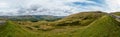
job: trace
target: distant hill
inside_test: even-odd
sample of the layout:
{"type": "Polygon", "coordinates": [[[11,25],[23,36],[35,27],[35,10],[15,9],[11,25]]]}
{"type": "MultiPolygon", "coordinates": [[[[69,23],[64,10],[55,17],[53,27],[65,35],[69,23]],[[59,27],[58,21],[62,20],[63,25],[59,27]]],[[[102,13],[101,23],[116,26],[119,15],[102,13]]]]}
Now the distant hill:
{"type": "Polygon", "coordinates": [[[85,29],[84,30],[80,35],[82,36],[80,37],[120,37],[120,22],[117,21],[113,18],[107,15],[106,15],[101,18],[97,20],[92,23],[85,29]]]}
{"type": "Polygon", "coordinates": [[[57,16],[45,15],[23,15],[19,16],[0,16],[1,21],[3,19],[4,21],[4,19],[8,20],[17,21],[44,21],[42,20],[47,21],[53,21],[58,20],[65,17],[66,16],[57,16]]]}

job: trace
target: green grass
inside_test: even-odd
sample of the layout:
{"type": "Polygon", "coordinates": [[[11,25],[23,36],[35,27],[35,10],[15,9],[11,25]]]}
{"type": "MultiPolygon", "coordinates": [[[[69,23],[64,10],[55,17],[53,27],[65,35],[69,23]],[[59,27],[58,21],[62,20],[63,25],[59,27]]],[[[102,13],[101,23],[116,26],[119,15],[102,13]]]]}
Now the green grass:
{"type": "Polygon", "coordinates": [[[18,25],[11,21],[7,21],[6,24],[0,27],[0,37],[69,37],[70,35],[69,33],[70,33],[76,30],[76,29],[79,29],[79,27],[73,27],[73,26],[69,27],[69,29],[61,28],[56,30],[52,30],[52,31],[41,31],[40,29],[39,31],[36,32],[36,31],[31,31],[25,28],[20,26],[20,25],[18,25]],[[64,29],[61,31],[61,29],[64,29]],[[60,30],[60,31],[59,31],[60,30]]]}

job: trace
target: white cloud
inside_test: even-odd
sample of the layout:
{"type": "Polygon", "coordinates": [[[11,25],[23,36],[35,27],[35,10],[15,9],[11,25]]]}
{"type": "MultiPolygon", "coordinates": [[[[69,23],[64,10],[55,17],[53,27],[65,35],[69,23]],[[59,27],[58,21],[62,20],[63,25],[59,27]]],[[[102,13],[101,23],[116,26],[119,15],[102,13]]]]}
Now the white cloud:
{"type": "MultiPolygon", "coordinates": [[[[50,9],[49,13],[50,12],[54,13],[58,14],[56,13],[60,14],[61,12],[61,16],[62,15],[68,13],[64,11],[74,12],[78,12],[78,9],[75,7],[71,7],[73,6],[66,5],[67,3],[78,2],[86,2],[86,0],[43,0],[45,1],[41,0],[30,0],[32,1],[29,0],[29,2],[27,2],[27,7],[28,7],[34,4],[39,5],[47,9],[50,9]],[[59,11],[56,11],[57,10],[59,11]]],[[[46,14],[48,14],[47,11],[46,14]]],[[[38,13],[37,12],[37,14],[38,14],[38,13]]],[[[41,14],[41,13],[40,12],[40,14],[41,14]]],[[[67,14],[67,15],[68,15],[69,14],[67,14]]]]}
{"type": "MultiPolygon", "coordinates": [[[[7,13],[4,9],[2,13],[5,15],[9,15],[10,12],[12,15],[22,15],[31,14],[29,15],[35,14],[36,15],[40,14],[43,15],[41,14],[52,15],[61,15],[59,16],[63,15],[67,15],[72,14],[77,12],[86,11],[103,11],[107,12],[118,11],[120,10],[119,7],[120,9],[120,1],[119,3],[120,0],[104,0],[104,2],[103,0],[104,4],[101,4],[93,1],[83,0],[10,0],[12,1],[9,0],[4,0],[6,1],[10,3],[11,5],[11,9],[9,10],[7,10],[7,13]],[[89,5],[85,6],[81,5],[74,5],[73,2],[78,2],[92,4],[96,4],[94,5],[89,5]],[[31,9],[31,5],[36,5],[40,7],[36,10],[38,11],[33,11],[33,12],[26,9],[31,9]],[[22,8],[23,12],[22,14],[22,12],[20,13],[19,13],[16,11],[20,9],[18,8],[22,8]],[[43,12],[38,12],[42,10],[42,8],[48,10],[46,11],[43,10],[43,12]],[[26,10],[25,12],[23,11],[26,10]]],[[[3,0],[1,0],[3,1],[5,1],[3,0]]]]}
{"type": "Polygon", "coordinates": [[[120,11],[120,0],[105,0],[105,2],[107,6],[105,6],[109,8],[108,11],[111,12],[120,11]]]}

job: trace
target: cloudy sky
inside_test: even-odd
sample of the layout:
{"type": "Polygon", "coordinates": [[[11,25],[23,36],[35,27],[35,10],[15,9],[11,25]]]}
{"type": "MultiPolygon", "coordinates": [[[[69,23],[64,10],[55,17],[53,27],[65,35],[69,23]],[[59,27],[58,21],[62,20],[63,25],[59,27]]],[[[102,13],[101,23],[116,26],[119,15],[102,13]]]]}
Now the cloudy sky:
{"type": "Polygon", "coordinates": [[[120,11],[120,1],[119,3],[120,0],[0,0],[0,15],[51,15],[64,16],[79,12],[86,11],[98,11],[111,12],[120,11]]]}

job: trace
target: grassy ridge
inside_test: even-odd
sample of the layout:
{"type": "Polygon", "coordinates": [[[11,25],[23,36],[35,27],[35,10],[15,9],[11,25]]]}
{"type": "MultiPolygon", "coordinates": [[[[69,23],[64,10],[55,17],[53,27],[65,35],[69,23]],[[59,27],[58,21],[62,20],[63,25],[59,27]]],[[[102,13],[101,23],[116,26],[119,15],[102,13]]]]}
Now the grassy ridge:
{"type": "Polygon", "coordinates": [[[105,16],[100,19],[92,23],[87,27],[89,28],[87,28],[81,33],[81,37],[120,37],[120,23],[118,22],[113,18],[109,16],[105,16]]]}

